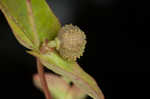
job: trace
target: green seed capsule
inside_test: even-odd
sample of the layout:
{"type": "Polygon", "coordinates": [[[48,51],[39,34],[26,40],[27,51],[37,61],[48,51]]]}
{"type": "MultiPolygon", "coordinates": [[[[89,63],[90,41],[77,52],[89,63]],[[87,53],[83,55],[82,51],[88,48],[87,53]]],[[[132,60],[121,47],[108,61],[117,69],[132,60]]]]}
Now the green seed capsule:
{"type": "Polygon", "coordinates": [[[58,50],[60,55],[64,58],[70,61],[76,61],[76,59],[83,55],[84,50],[86,43],[86,37],[83,31],[81,30],[76,26],[74,26],[70,24],[71,25],[66,25],[60,29],[59,33],[58,34],[57,38],[59,42],[59,46],[57,47],[57,51],[58,50]]]}

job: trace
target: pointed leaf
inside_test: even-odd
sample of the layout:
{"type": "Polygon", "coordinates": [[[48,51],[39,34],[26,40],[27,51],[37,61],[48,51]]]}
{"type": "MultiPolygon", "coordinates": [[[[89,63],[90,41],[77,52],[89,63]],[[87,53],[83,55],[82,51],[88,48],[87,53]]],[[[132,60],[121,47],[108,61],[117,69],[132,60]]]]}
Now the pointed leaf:
{"type": "Polygon", "coordinates": [[[56,17],[51,10],[45,1],[46,0],[1,0],[0,3],[0,7],[5,16],[13,31],[16,37],[19,41],[22,44],[26,47],[32,49],[33,49],[33,45],[36,47],[38,47],[43,41],[47,39],[50,40],[54,39],[57,33],[60,28],[60,24],[56,17]]]}
{"type": "Polygon", "coordinates": [[[61,75],[69,79],[74,82],[74,84],[78,87],[82,89],[89,95],[95,99],[104,99],[103,93],[102,92],[99,88],[95,80],[89,75],[85,72],[83,70],[77,63],[73,62],[69,62],[63,59],[58,55],[54,52],[50,52],[43,54],[35,52],[27,52],[39,58],[43,65],[44,65],[48,68],[61,75]]]}

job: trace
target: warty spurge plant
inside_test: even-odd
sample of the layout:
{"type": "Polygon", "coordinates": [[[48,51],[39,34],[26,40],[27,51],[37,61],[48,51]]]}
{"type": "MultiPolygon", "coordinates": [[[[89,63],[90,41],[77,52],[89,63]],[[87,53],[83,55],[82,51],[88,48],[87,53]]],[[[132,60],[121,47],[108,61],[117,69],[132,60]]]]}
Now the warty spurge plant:
{"type": "Polygon", "coordinates": [[[95,80],[89,75],[80,67],[76,61],[76,59],[80,57],[83,54],[86,42],[86,37],[83,31],[81,30],[76,26],[70,25],[66,25],[62,27],[60,23],[49,7],[45,1],[46,0],[0,0],[0,10],[2,11],[6,18],[17,40],[25,47],[29,49],[28,53],[36,57],[37,61],[38,76],[34,76],[34,81],[36,86],[44,91],[46,98],[47,99],[83,99],[85,95],[86,94],[87,94],[95,99],[104,99],[103,93],[102,92],[98,86],[95,80]],[[56,77],[52,75],[46,76],[46,78],[43,70],[43,66],[44,66],[58,74],[62,76],[56,77]],[[73,88],[70,87],[69,82],[73,82],[74,86],[73,88]],[[54,79],[55,81],[55,86],[53,82],[53,81],[54,79]],[[39,83],[39,81],[37,77],[39,77],[40,81],[39,83]],[[71,90],[65,90],[69,88],[71,90]],[[65,87],[60,87],[63,86],[65,87]],[[59,90],[54,90],[57,89],[59,90]]]}

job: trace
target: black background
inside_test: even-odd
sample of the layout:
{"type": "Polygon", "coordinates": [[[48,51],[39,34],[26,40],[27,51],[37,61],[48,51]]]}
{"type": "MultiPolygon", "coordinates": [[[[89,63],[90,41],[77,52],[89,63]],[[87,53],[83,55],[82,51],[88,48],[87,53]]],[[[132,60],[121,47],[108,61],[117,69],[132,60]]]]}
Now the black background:
{"type": "MultiPolygon", "coordinates": [[[[106,99],[122,99],[149,98],[150,80],[149,82],[150,50],[150,38],[149,34],[150,30],[150,9],[149,2],[145,0],[140,1],[136,0],[85,0],[48,0],[48,2],[51,6],[54,12],[58,17],[63,24],[70,23],[77,25],[86,33],[88,43],[83,57],[78,61],[84,70],[94,77],[102,90],[104,94],[106,99]]],[[[7,99],[11,98],[18,99],[44,99],[43,95],[40,91],[36,89],[32,83],[32,75],[36,73],[36,65],[34,57],[30,56],[24,51],[27,50],[18,43],[12,33],[10,28],[7,23],[2,13],[0,13],[0,99],[7,99]]]]}

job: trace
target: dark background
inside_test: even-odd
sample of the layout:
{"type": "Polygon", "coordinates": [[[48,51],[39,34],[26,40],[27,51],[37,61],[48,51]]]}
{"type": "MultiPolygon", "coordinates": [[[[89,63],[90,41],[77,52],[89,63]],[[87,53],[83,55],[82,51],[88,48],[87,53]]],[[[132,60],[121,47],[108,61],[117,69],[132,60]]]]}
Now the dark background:
{"type": "MultiPolygon", "coordinates": [[[[101,88],[104,94],[106,99],[133,99],[137,98],[142,99],[150,97],[149,94],[150,84],[149,78],[150,54],[150,38],[149,34],[150,30],[150,8],[149,3],[145,0],[137,1],[139,0],[75,0],[48,0],[49,4],[56,15],[60,20],[62,24],[73,23],[71,24],[78,25],[86,34],[88,43],[83,57],[79,60],[78,60],[84,70],[94,77],[101,88]]],[[[19,44],[16,40],[12,33],[10,28],[7,23],[2,13],[0,13],[0,64],[0,99],[7,99],[11,98],[18,99],[44,99],[43,94],[33,86],[32,81],[32,75],[36,73],[36,65],[35,60],[32,56],[28,55],[25,51],[26,49],[19,44]]]]}

